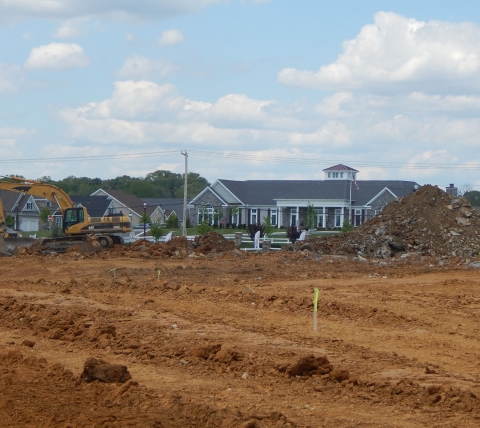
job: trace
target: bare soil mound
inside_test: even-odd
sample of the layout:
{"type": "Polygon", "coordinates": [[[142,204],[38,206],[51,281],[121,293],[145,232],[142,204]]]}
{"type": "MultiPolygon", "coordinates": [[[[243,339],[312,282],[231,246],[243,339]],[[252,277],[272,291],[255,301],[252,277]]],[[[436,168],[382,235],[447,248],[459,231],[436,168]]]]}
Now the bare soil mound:
{"type": "Polygon", "coordinates": [[[156,257],[160,258],[171,257],[185,258],[192,254],[197,254],[222,253],[234,250],[236,245],[233,242],[226,239],[221,235],[213,231],[203,235],[197,236],[193,241],[189,241],[186,237],[175,237],[167,242],[159,243],[152,243],[146,240],[139,240],[129,246],[116,246],[103,252],[105,257],[124,255],[130,257],[156,257]]]}
{"type": "MultiPolygon", "coordinates": [[[[480,249],[480,213],[472,207],[466,199],[452,196],[435,186],[427,185],[421,187],[415,192],[405,197],[388,204],[381,213],[363,224],[353,232],[333,237],[325,237],[313,240],[308,243],[309,247],[325,254],[359,255],[365,257],[385,258],[410,252],[437,257],[447,257],[451,256],[468,257],[479,255],[480,249]]],[[[302,248],[302,243],[298,243],[294,246],[287,246],[286,250],[298,249],[302,248]]]]}

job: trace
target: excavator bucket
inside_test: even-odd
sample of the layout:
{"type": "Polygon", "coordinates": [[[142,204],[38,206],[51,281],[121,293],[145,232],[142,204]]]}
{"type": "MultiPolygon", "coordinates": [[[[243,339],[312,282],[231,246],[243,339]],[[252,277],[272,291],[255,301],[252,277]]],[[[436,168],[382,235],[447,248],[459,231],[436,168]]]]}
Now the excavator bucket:
{"type": "Polygon", "coordinates": [[[11,255],[8,251],[5,241],[5,240],[2,234],[0,234],[0,256],[9,256],[11,255]]]}
{"type": "Polygon", "coordinates": [[[33,238],[11,237],[5,237],[0,233],[0,256],[9,256],[13,254],[18,249],[22,247],[29,247],[34,244],[37,240],[33,238]]]}

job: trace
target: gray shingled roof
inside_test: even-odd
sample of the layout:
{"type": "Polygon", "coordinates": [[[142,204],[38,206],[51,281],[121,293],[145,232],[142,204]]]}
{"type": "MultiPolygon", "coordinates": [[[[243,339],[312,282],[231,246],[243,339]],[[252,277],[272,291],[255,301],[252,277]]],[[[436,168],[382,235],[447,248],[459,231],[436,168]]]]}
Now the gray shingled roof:
{"type": "Polygon", "coordinates": [[[89,216],[94,217],[99,217],[104,216],[111,202],[108,196],[71,196],[72,201],[78,206],[79,203],[82,207],[86,207],[88,212],[89,216]]]}
{"type": "MultiPolygon", "coordinates": [[[[4,210],[8,212],[14,211],[15,207],[15,205],[21,194],[17,192],[5,190],[0,190],[0,198],[1,196],[3,202],[4,210]]],[[[20,206],[18,210],[21,210],[20,206]]]]}
{"type": "Polygon", "coordinates": [[[350,180],[257,180],[237,181],[221,179],[220,182],[226,187],[246,205],[275,205],[277,199],[300,199],[309,200],[330,199],[346,201],[350,199],[350,185],[352,192],[352,204],[359,206],[363,206],[387,187],[398,197],[402,197],[414,191],[414,186],[418,184],[412,181],[390,180],[373,180],[357,181],[359,191],[350,180]]]}
{"type": "MultiPolygon", "coordinates": [[[[143,213],[144,201],[135,195],[126,193],[121,190],[101,189],[101,190],[117,200],[121,203],[125,205],[129,209],[130,209],[138,214],[142,215],[143,213]]],[[[157,206],[152,206],[147,204],[146,211],[148,215],[152,214],[156,207],[157,206]]],[[[128,214],[127,212],[123,214],[128,214]]]]}
{"type": "Polygon", "coordinates": [[[348,171],[359,172],[359,171],[355,169],[342,164],[337,164],[337,165],[321,170],[324,171],[343,171],[347,170],[348,171]]]}
{"type": "MultiPolygon", "coordinates": [[[[179,219],[182,220],[183,218],[183,206],[184,198],[142,198],[142,201],[146,202],[148,206],[155,207],[159,206],[163,210],[167,216],[174,211],[179,219]]],[[[187,199],[187,206],[189,202],[192,199],[187,199]]]]}

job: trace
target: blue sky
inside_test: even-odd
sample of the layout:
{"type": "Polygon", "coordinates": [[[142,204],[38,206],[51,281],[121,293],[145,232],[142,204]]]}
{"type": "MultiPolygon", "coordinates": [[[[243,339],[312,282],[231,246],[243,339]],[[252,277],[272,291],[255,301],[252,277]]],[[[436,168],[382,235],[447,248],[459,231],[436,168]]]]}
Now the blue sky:
{"type": "Polygon", "coordinates": [[[69,175],[110,178],[120,175],[142,176],[161,168],[183,173],[184,161],[181,150],[189,153],[189,169],[212,181],[216,179],[323,179],[322,169],[340,162],[359,169],[358,179],[403,179],[442,186],[468,184],[480,191],[480,3],[472,1],[399,1],[175,0],[15,0],[0,0],[0,129],[1,175],[20,174],[31,179],[48,175],[57,180],[69,175]]]}

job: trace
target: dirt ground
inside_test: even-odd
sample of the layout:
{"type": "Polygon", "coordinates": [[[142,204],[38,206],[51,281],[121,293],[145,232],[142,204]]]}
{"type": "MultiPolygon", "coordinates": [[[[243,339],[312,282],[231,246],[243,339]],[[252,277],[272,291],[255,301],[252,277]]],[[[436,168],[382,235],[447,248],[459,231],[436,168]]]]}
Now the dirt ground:
{"type": "Polygon", "coordinates": [[[473,260],[458,257],[436,258],[418,255],[380,259],[362,259],[346,256],[321,255],[306,251],[251,253],[235,250],[201,253],[182,257],[179,250],[163,253],[138,245],[128,251],[118,248],[87,256],[73,252],[57,255],[25,254],[1,259],[0,297],[0,425],[11,427],[452,427],[476,427],[480,425],[480,345],[479,340],[480,272],[473,260]],[[89,357],[127,366],[132,379],[122,383],[85,382],[80,376],[89,357]],[[313,332],[313,288],[319,288],[318,329],[313,332]]]}

